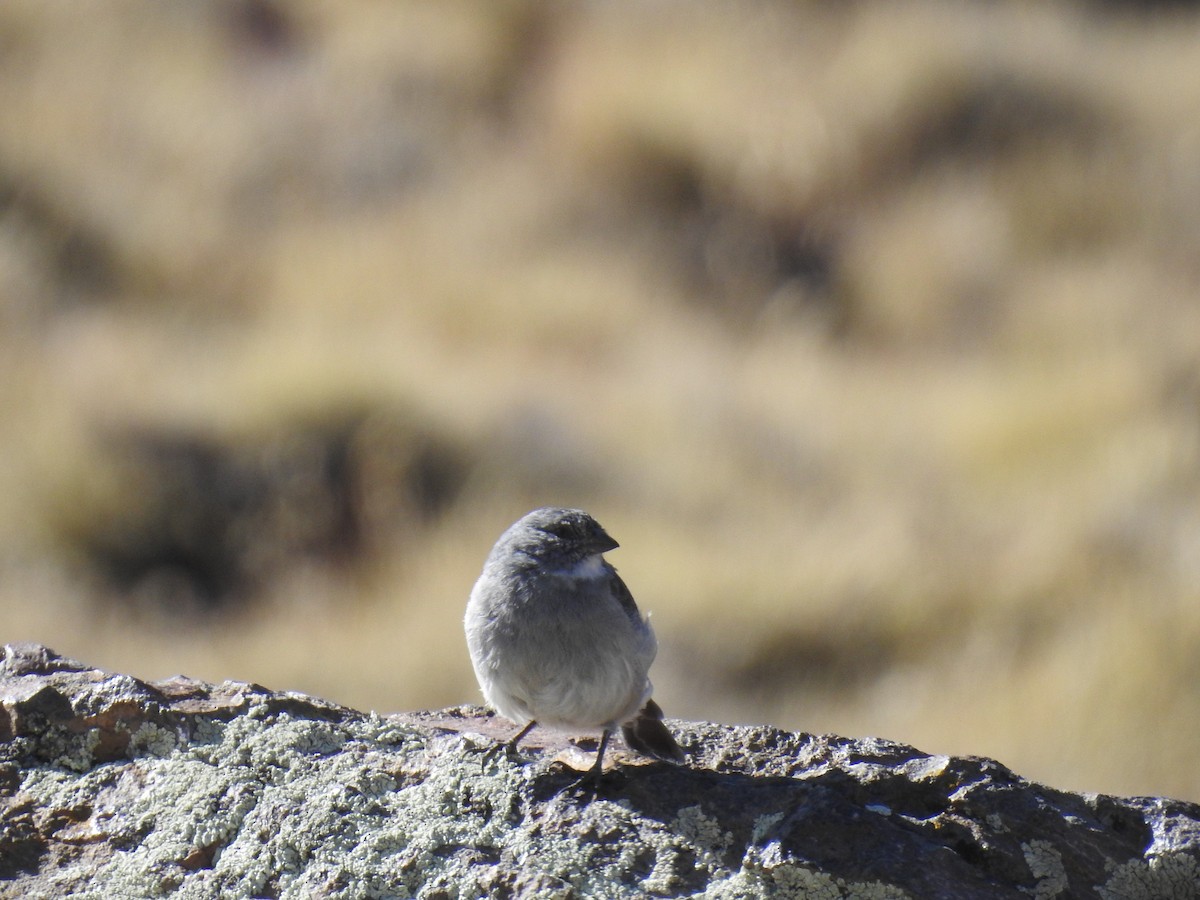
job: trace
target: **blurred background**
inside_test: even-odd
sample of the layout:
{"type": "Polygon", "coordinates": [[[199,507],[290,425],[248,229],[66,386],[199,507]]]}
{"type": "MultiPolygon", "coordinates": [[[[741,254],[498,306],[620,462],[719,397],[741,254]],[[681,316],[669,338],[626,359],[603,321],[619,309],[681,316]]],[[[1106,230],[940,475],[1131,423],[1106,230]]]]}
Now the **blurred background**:
{"type": "Polygon", "coordinates": [[[624,546],[610,555],[659,631],[656,695],[671,716],[904,740],[930,752],[993,756],[1025,776],[1068,789],[1200,799],[1200,11],[1193,2],[633,2],[325,0],[4,0],[0,15],[0,640],[37,640],[89,663],[139,676],[248,680],[384,712],[478,701],[460,627],[466,596],[496,536],[529,508],[550,503],[588,508],[624,546]]]}

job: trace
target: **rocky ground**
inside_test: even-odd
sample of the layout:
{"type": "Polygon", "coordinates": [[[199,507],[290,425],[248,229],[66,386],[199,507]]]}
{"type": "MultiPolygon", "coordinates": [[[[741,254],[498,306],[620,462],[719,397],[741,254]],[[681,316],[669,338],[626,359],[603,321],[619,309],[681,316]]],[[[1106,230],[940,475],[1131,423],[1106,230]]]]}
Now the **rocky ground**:
{"type": "Polygon", "coordinates": [[[1096,898],[1200,898],[1200,806],[1164,799],[1071,794],[1030,782],[989,759],[932,756],[892,741],[671,721],[690,757],[682,767],[617,755],[596,794],[575,784],[588,750],[538,731],[518,760],[486,752],[512,733],[507,725],[472,707],[381,717],[239,681],[211,684],[183,678],[151,683],[90,667],[38,645],[5,646],[0,678],[0,896],[33,898],[89,897],[631,897],[1096,898]]]}

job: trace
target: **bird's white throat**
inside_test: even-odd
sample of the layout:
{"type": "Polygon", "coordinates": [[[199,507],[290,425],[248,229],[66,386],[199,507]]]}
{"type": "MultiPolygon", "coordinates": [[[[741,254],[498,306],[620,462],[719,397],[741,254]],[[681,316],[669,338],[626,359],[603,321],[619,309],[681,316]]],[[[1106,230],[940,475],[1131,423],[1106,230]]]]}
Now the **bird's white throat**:
{"type": "Polygon", "coordinates": [[[576,563],[565,567],[556,573],[564,577],[581,580],[589,580],[599,578],[605,575],[603,554],[593,554],[576,563]]]}

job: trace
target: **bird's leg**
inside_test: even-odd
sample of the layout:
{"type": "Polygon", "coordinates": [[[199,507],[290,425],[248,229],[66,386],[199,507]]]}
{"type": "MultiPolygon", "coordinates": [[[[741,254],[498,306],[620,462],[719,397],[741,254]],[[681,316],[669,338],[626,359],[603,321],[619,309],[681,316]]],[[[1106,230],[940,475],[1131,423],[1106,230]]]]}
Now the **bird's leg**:
{"type": "Polygon", "coordinates": [[[595,762],[590,769],[574,782],[574,786],[580,786],[587,782],[590,788],[590,792],[593,797],[599,790],[603,773],[604,756],[611,733],[610,729],[603,729],[595,762]]]}
{"type": "Polygon", "coordinates": [[[589,774],[591,774],[595,783],[598,785],[603,772],[603,763],[607,744],[612,732],[608,729],[604,729],[600,741],[596,759],[589,774]]]}
{"type": "Polygon", "coordinates": [[[486,764],[502,751],[510,760],[516,757],[518,744],[537,724],[536,720],[531,720],[512,738],[504,743],[498,743],[484,752],[483,763],[486,764]]]}
{"type": "Polygon", "coordinates": [[[505,752],[510,756],[515,755],[519,742],[530,733],[537,724],[536,720],[530,720],[505,746],[505,752]]]}

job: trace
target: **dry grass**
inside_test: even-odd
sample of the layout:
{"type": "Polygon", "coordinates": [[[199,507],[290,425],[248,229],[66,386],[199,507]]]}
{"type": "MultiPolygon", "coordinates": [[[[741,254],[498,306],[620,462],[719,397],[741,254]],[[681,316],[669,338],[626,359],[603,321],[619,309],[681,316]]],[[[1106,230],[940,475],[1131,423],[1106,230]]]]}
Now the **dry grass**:
{"type": "MultiPolygon", "coordinates": [[[[247,679],[384,710],[458,703],[476,696],[459,629],[464,599],[492,540],[515,517],[540,502],[586,505],[624,544],[613,557],[660,630],[659,697],[672,715],[896,737],[931,751],[984,754],[1060,787],[1200,798],[1194,755],[1200,724],[1200,177],[1198,16],[1129,18],[1081,4],[696,4],[388,3],[126,3],[99,17],[40,0],[0,10],[0,412],[0,558],[6,639],[36,639],[91,662],[141,675],[247,679]],[[106,581],[77,535],[110,528],[146,498],[120,447],[130,434],[182,436],[270,475],[290,424],[353,410],[395,411],[469,461],[455,492],[426,517],[405,511],[383,437],[369,430],[351,438],[352,500],[372,532],[347,554],[296,553],[237,596],[241,611],[174,617],[142,608],[143,588],[106,581]]],[[[281,531],[245,536],[252,551],[288,545],[288,519],[272,519],[281,531]]],[[[181,575],[154,573],[158,597],[181,575]]]]}

